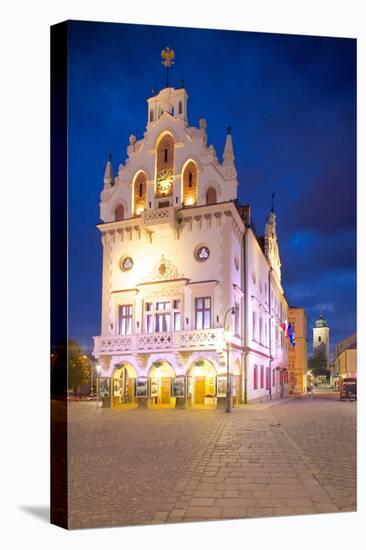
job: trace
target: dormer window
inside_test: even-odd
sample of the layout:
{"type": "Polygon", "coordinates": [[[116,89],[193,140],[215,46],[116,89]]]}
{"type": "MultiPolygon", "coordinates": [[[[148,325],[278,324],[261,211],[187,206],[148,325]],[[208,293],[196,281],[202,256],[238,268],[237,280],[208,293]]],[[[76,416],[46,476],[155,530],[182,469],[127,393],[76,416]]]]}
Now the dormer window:
{"type": "Polygon", "coordinates": [[[180,114],[182,114],[182,101],[179,101],[179,105],[178,112],[180,114]]]}
{"type": "Polygon", "coordinates": [[[153,122],[154,120],[154,113],[152,109],[150,111],[150,122],[153,122]]]}

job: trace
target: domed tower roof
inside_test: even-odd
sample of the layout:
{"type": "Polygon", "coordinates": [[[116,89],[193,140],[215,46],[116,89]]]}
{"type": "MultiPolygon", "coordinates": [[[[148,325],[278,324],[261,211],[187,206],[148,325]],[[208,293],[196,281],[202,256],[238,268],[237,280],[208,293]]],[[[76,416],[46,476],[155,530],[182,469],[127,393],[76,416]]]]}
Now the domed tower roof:
{"type": "Polygon", "coordinates": [[[327,324],[323,316],[323,314],[321,311],[319,318],[315,323],[315,326],[316,328],[320,328],[327,327],[327,324]]]}

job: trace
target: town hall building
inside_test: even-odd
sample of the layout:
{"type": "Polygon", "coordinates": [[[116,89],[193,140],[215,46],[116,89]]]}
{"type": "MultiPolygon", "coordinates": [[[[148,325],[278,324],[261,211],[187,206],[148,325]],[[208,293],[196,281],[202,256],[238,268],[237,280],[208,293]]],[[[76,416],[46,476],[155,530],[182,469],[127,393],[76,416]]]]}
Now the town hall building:
{"type": "Polygon", "coordinates": [[[231,129],[227,129],[222,161],[208,140],[208,124],[203,117],[195,127],[188,124],[188,94],[184,87],[174,88],[169,85],[147,99],[147,126],[142,137],[130,136],[126,159],[114,176],[111,157],[107,162],[100,205],[101,222],[98,226],[103,248],[101,334],[94,338],[94,355],[101,367],[99,386],[104,388],[104,406],[222,407],[227,405],[227,397],[234,405],[284,396],[287,390],[288,342],[282,327],[287,320],[288,305],[281,283],[281,267],[274,209],[268,214],[263,237],[258,237],[251,226],[250,207],[239,205],[237,198],[238,183],[231,129]]]}

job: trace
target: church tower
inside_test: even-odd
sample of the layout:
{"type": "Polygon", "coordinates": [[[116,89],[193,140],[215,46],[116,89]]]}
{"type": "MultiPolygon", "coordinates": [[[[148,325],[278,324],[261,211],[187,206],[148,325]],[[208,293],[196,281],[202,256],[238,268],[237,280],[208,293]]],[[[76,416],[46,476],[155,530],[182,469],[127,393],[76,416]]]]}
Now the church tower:
{"type": "Polygon", "coordinates": [[[315,323],[315,327],[313,329],[313,350],[323,351],[328,363],[329,361],[329,328],[323,316],[323,314],[321,311],[319,318],[315,323]]]}

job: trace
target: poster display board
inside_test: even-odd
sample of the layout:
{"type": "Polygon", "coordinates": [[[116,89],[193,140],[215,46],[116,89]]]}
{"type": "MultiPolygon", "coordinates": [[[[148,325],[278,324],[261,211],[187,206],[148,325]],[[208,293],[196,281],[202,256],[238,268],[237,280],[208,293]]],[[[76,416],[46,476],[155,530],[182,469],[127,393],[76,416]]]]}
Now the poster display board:
{"type": "Polygon", "coordinates": [[[109,378],[101,378],[101,377],[97,379],[97,391],[98,395],[102,398],[109,397],[110,395],[111,379],[109,378]]]}
{"type": "Polygon", "coordinates": [[[121,397],[123,393],[123,380],[121,379],[114,379],[113,382],[113,396],[116,397],[121,397]]]}
{"type": "Polygon", "coordinates": [[[158,397],[159,383],[158,379],[156,378],[151,378],[150,381],[150,397],[158,397]]]}
{"type": "Polygon", "coordinates": [[[137,398],[141,398],[148,397],[148,379],[145,377],[138,377],[136,380],[136,396],[137,398]]]}
{"type": "Polygon", "coordinates": [[[172,380],[172,397],[184,397],[185,393],[185,377],[183,376],[179,376],[172,380]]]}
{"type": "Polygon", "coordinates": [[[217,376],[217,397],[226,397],[227,393],[227,376],[225,375],[219,375],[221,376],[217,376]]]}

